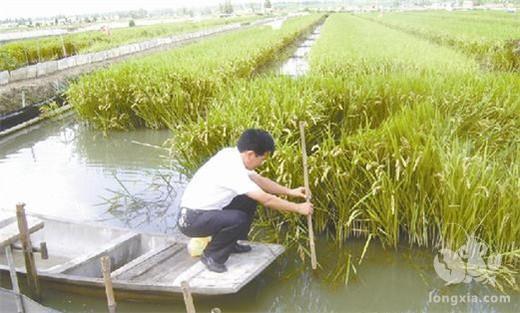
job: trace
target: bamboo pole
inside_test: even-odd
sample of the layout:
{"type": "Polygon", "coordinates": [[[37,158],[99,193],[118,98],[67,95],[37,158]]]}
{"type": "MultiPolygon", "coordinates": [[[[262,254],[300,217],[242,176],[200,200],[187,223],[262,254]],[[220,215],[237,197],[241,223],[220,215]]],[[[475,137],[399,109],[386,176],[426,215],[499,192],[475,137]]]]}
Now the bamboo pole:
{"type": "Polygon", "coordinates": [[[110,257],[108,256],[104,256],[100,259],[101,263],[102,271],[104,282],[106,292],[108,309],[109,313],[115,313],[116,311],[116,307],[117,305],[115,301],[112,283],[111,276],[111,264],[110,257]]]}
{"type": "Polygon", "coordinates": [[[22,245],[22,252],[24,256],[26,270],[27,276],[28,287],[32,298],[39,300],[41,296],[41,292],[39,284],[38,278],[30,236],[24,207],[25,207],[25,204],[21,203],[16,205],[16,212],[18,225],[20,236],[20,241],[22,245]]]}
{"type": "MultiPolygon", "coordinates": [[[[305,136],[305,124],[302,120],[299,125],[300,126],[301,142],[302,156],[303,162],[304,180],[304,184],[306,195],[306,201],[310,204],[311,194],[309,183],[308,173],[307,158],[305,136]]],[[[311,266],[314,271],[317,267],[317,260],[316,256],[315,247],[313,227],[312,218],[312,214],[307,214],[307,220],[309,236],[309,243],[311,255],[311,266]]]]}
{"type": "Polygon", "coordinates": [[[11,280],[12,288],[16,295],[16,300],[17,312],[20,313],[24,313],[23,303],[22,296],[20,293],[19,283],[18,282],[14,259],[13,257],[11,245],[7,245],[5,248],[5,253],[7,260],[9,268],[10,276],[11,280]]]}
{"type": "Polygon", "coordinates": [[[191,293],[189,284],[186,280],[181,282],[181,287],[186,308],[187,313],[196,313],[196,312],[191,293]]]}

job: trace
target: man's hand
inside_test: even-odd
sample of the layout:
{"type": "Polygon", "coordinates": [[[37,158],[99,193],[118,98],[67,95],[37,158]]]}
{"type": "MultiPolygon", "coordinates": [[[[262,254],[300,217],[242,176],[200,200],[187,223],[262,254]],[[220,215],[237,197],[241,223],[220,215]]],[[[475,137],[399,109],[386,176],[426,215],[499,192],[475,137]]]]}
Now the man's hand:
{"type": "Polygon", "coordinates": [[[308,202],[304,202],[306,203],[301,203],[297,204],[297,212],[300,214],[304,215],[308,215],[313,213],[313,207],[312,203],[308,202]]]}
{"type": "Polygon", "coordinates": [[[298,213],[304,215],[312,214],[313,210],[313,206],[310,202],[300,203],[291,202],[280,198],[274,195],[267,193],[262,190],[255,191],[249,192],[246,195],[251,198],[263,205],[270,208],[277,209],[285,211],[298,213]]]}
{"type": "Polygon", "coordinates": [[[295,197],[299,197],[305,199],[306,199],[305,188],[303,187],[297,187],[299,188],[290,189],[287,194],[288,196],[295,197]]]}

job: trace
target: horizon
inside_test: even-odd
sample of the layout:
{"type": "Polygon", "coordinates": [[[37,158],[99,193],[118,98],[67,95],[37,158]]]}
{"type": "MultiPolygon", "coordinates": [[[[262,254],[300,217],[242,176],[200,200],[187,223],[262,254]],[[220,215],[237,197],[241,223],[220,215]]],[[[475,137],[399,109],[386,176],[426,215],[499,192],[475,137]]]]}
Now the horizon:
{"type": "MultiPolygon", "coordinates": [[[[211,6],[216,6],[222,3],[226,0],[134,0],[131,2],[118,0],[108,2],[104,0],[75,1],[73,6],[68,2],[57,0],[48,0],[44,1],[32,0],[17,1],[13,0],[4,0],[2,4],[2,9],[0,12],[0,20],[22,18],[41,18],[52,17],[61,15],[68,16],[80,15],[101,14],[122,11],[132,11],[142,9],[149,11],[165,9],[196,8],[211,6]]],[[[264,1],[256,1],[232,0],[231,4],[236,5],[247,3],[261,3],[264,1]]],[[[287,0],[283,2],[295,2],[292,0],[287,0]]],[[[271,0],[271,3],[280,1],[271,0]]]]}
{"type": "MultiPolygon", "coordinates": [[[[75,1],[72,7],[69,2],[58,0],[47,0],[43,1],[35,0],[3,0],[2,9],[0,12],[0,20],[23,18],[49,18],[60,16],[90,15],[134,11],[142,9],[147,11],[164,10],[172,9],[175,10],[183,8],[192,9],[217,6],[228,1],[234,6],[239,5],[255,3],[261,4],[266,0],[134,0],[130,2],[119,0],[112,1],[98,0],[79,0],[75,1]]],[[[334,3],[345,5],[354,5],[376,3],[382,4],[394,1],[392,0],[281,0],[270,0],[271,4],[284,3],[301,3],[303,4],[311,2],[334,3]]],[[[505,4],[499,0],[473,0],[473,2],[480,2],[484,4],[494,3],[499,4],[505,4]]],[[[508,4],[515,5],[520,5],[520,0],[511,0],[508,4]]],[[[430,3],[442,3],[451,1],[435,0],[430,3]]],[[[410,0],[398,1],[402,2],[415,3],[410,0]]],[[[450,2],[462,2],[465,0],[453,0],[450,2]]],[[[427,0],[422,0],[426,5],[427,0]]]]}

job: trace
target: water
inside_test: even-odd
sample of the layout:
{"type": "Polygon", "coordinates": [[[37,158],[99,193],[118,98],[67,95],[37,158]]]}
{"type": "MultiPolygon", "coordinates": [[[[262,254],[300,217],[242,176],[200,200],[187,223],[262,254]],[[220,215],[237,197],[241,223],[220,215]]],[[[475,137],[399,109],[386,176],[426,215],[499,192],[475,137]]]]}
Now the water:
{"type": "Polygon", "coordinates": [[[271,26],[273,30],[276,30],[281,29],[281,28],[286,20],[286,18],[280,18],[282,19],[277,19],[271,22],[266,24],[266,26],[271,26]]]}
{"type": "Polygon", "coordinates": [[[45,29],[28,31],[24,31],[6,32],[0,34],[0,42],[6,41],[10,41],[24,39],[39,37],[50,36],[63,35],[68,33],[68,31],[64,29],[45,29]]]}
{"type": "Polygon", "coordinates": [[[159,131],[141,130],[128,133],[115,132],[106,137],[79,124],[73,118],[55,123],[46,123],[30,131],[0,141],[0,209],[14,209],[17,202],[25,202],[27,211],[76,220],[103,221],[111,225],[122,226],[144,230],[168,232],[173,224],[177,195],[183,185],[175,184],[180,178],[167,168],[169,164],[165,152],[158,147],[170,136],[169,131],[159,131]],[[151,188],[152,183],[163,185],[165,179],[177,187],[171,193],[151,188]],[[159,211],[164,215],[157,217],[159,211]]]}
{"type": "Polygon", "coordinates": [[[310,68],[308,57],[312,46],[316,41],[320,34],[321,25],[314,30],[312,34],[301,43],[297,47],[292,56],[285,61],[279,69],[279,73],[283,75],[287,75],[293,77],[297,77],[306,75],[310,68]]]}
{"type": "MultiPolygon", "coordinates": [[[[143,130],[111,133],[106,138],[70,119],[42,124],[38,127],[0,142],[0,207],[13,209],[16,202],[25,201],[28,211],[80,220],[99,221],[105,224],[162,233],[172,233],[183,183],[169,168],[170,161],[158,146],[171,135],[168,131],[143,130]],[[157,189],[149,188],[151,182],[163,187],[165,178],[175,189],[170,193],[161,187],[157,189]],[[130,193],[134,198],[123,196],[130,193]],[[114,195],[120,195],[116,202],[114,195]]],[[[211,308],[218,307],[226,312],[520,312],[520,300],[517,294],[511,294],[508,303],[461,303],[460,296],[475,296],[482,301],[487,297],[500,294],[480,283],[462,284],[446,287],[433,268],[433,251],[402,246],[397,249],[385,249],[373,240],[361,262],[364,240],[349,240],[341,250],[322,238],[318,238],[317,249],[321,269],[312,274],[308,258],[304,264],[296,252],[290,250],[236,295],[202,298],[195,297],[197,312],[209,312],[211,308]],[[438,295],[448,295],[456,305],[434,303],[438,295]],[[346,284],[346,265],[350,254],[352,267],[346,284]]],[[[107,312],[104,299],[44,288],[43,304],[65,312],[107,312]]],[[[141,303],[118,301],[118,312],[185,312],[181,298],[175,298],[168,303],[141,303]]]]}

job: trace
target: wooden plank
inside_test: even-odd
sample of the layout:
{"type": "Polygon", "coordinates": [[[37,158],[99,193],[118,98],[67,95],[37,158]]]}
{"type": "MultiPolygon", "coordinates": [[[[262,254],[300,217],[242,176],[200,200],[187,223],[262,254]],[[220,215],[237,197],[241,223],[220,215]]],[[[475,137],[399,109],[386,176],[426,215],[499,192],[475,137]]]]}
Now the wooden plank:
{"type": "MultiPolygon", "coordinates": [[[[14,243],[20,239],[20,236],[17,221],[14,221],[0,229],[0,248],[14,243]]],[[[31,234],[43,228],[44,224],[42,220],[32,217],[27,217],[28,230],[31,234]]]]}
{"type": "Polygon", "coordinates": [[[153,266],[150,266],[144,271],[139,274],[132,277],[131,282],[138,283],[144,282],[147,284],[155,284],[158,279],[166,275],[173,270],[178,270],[183,271],[188,267],[183,265],[179,261],[182,257],[183,254],[188,254],[184,244],[180,244],[176,246],[174,251],[158,262],[150,263],[153,266]]]}
{"type": "Polygon", "coordinates": [[[167,268],[165,272],[160,273],[154,276],[149,276],[145,282],[151,284],[164,284],[168,285],[172,283],[178,276],[196,263],[200,263],[198,258],[192,257],[187,250],[188,249],[184,249],[178,253],[166,263],[174,265],[169,268],[167,268]]]}
{"type": "Polygon", "coordinates": [[[130,232],[115,238],[106,244],[100,247],[100,249],[87,254],[81,255],[62,264],[54,267],[48,270],[49,273],[64,273],[72,271],[86,263],[99,258],[103,255],[109,254],[109,252],[123,244],[128,241],[133,240],[141,236],[139,235],[141,234],[130,232]]]}
{"type": "Polygon", "coordinates": [[[117,280],[122,273],[127,271],[138,265],[142,262],[155,255],[177,244],[176,242],[170,242],[165,245],[158,248],[152,249],[146,253],[136,258],[125,264],[119,268],[111,272],[111,277],[117,280]]]}
{"type": "Polygon", "coordinates": [[[162,262],[166,259],[169,258],[180,251],[184,245],[176,243],[170,243],[165,246],[158,249],[154,249],[143,255],[126,264],[117,270],[112,273],[112,278],[119,280],[131,280],[136,277],[143,275],[154,267],[162,262]]]}
{"type": "MultiPolygon", "coordinates": [[[[177,277],[175,278],[171,284],[173,286],[180,286],[183,280],[184,281],[190,281],[195,277],[207,270],[205,266],[202,262],[198,261],[189,268],[182,273],[177,277]]],[[[196,286],[196,288],[200,287],[201,286],[196,286]]]]}

